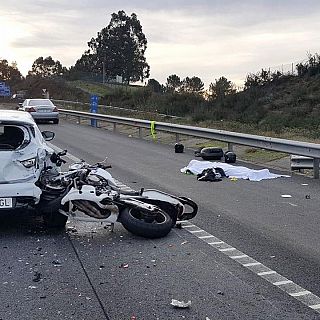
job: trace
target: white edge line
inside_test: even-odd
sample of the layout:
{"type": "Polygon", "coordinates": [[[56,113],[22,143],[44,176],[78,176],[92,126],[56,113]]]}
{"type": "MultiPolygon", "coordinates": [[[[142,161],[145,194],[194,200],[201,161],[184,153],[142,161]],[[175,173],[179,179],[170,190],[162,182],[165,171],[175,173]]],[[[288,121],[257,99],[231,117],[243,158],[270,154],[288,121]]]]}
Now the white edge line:
{"type": "Polygon", "coordinates": [[[275,274],[278,272],[271,270],[270,271],[260,272],[256,274],[260,276],[265,275],[275,274]]]}
{"type": "Polygon", "coordinates": [[[221,249],[217,249],[222,252],[233,251],[237,249],[233,247],[230,248],[225,248],[221,249]]]}
{"type": "Polygon", "coordinates": [[[251,266],[259,265],[263,264],[259,262],[254,262],[252,263],[247,263],[242,265],[246,267],[251,266]]]}
{"type": "Polygon", "coordinates": [[[293,281],[286,279],[288,280],[286,280],[275,282],[272,284],[277,286],[286,284],[293,283],[293,281]]]}
{"type": "Polygon", "coordinates": [[[230,258],[235,259],[239,259],[244,258],[249,256],[245,254],[241,255],[235,256],[230,256],[230,258]]]}
{"type": "Polygon", "coordinates": [[[302,291],[293,293],[289,293],[291,296],[296,297],[303,296],[309,294],[311,294],[311,292],[306,290],[304,291],[302,291]]]}

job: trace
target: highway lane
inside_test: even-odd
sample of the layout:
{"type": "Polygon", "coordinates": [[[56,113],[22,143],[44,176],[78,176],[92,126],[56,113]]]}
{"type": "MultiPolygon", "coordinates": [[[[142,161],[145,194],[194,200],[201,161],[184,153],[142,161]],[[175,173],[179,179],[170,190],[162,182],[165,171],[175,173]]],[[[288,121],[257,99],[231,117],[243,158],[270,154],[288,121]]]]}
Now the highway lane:
{"type": "Polygon", "coordinates": [[[298,176],[258,182],[252,182],[241,180],[234,182],[228,180],[218,183],[205,183],[196,181],[195,177],[181,174],[179,170],[193,158],[192,152],[184,154],[174,154],[172,146],[160,145],[99,130],[82,126],[71,125],[67,123],[58,127],[55,143],[70,150],[74,154],[92,161],[96,161],[108,156],[113,166],[112,173],[128,185],[134,188],[144,187],[155,187],[171,192],[192,197],[200,204],[200,213],[195,220],[195,224],[248,254],[307,289],[319,295],[319,231],[319,181],[298,176]],[[281,198],[281,194],[291,194],[293,198],[287,199],[281,198]],[[306,195],[310,195],[310,199],[306,199],[306,195]],[[81,135],[81,143],[78,142],[81,135]]]}
{"type": "MultiPolygon", "coordinates": [[[[174,229],[165,239],[147,240],[130,235],[119,224],[113,233],[96,224],[70,223],[77,230],[55,235],[27,226],[13,228],[5,224],[1,236],[1,252],[4,262],[1,283],[12,286],[1,292],[2,310],[0,316],[4,319],[17,319],[22,310],[26,311],[23,319],[75,318],[80,319],[129,319],[133,314],[139,319],[250,319],[319,319],[319,314],[307,307],[204,242],[185,230],[174,229]],[[190,310],[175,310],[169,305],[172,298],[193,301],[190,310]],[[29,272],[10,275],[14,281],[7,281],[8,275],[4,270],[10,266],[19,270],[21,261],[29,272]],[[35,269],[29,270],[31,264],[45,276],[35,284],[32,280],[35,269]],[[47,253],[43,256],[38,255],[38,239],[47,253]],[[52,261],[67,259],[61,268],[54,265],[52,261]],[[23,298],[27,290],[29,299],[23,298]],[[9,306],[4,309],[3,300],[9,306]],[[43,297],[44,287],[48,293],[43,297]]],[[[317,234],[318,218],[317,214],[319,186],[318,182],[301,177],[258,182],[241,181],[233,182],[227,180],[217,183],[197,182],[195,177],[182,174],[178,171],[192,159],[192,153],[174,154],[172,146],[159,145],[96,129],[62,122],[59,126],[41,125],[41,129],[51,129],[56,132],[55,145],[69,150],[73,155],[91,162],[99,161],[108,155],[113,167],[111,171],[114,176],[133,188],[152,187],[177,194],[191,197],[200,204],[199,214],[193,221],[196,225],[261,262],[318,295],[319,239],[317,234]],[[279,196],[288,193],[292,194],[290,201],[279,196]],[[305,194],[310,194],[310,199],[305,199],[305,194]]]]}

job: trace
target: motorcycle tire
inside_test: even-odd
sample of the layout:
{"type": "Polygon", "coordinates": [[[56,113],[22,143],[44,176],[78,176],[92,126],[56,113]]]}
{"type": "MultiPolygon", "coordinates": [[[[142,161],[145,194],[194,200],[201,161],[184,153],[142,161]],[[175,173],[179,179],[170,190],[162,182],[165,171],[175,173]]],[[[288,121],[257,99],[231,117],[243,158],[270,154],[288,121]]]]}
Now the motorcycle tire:
{"type": "Polygon", "coordinates": [[[142,217],[141,211],[139,209],[131,208],[126,208],[121,211],[119,218],[120,223],[121,222],[125,229],[134,234],[140,236],[147,238],[160,238],[166,236],[171,230],[173,226],[173,222],[169,215],[165,212],[161,210],[158,211],[157,218],[153,222],[149,222],[145,221],[142,217]]]}

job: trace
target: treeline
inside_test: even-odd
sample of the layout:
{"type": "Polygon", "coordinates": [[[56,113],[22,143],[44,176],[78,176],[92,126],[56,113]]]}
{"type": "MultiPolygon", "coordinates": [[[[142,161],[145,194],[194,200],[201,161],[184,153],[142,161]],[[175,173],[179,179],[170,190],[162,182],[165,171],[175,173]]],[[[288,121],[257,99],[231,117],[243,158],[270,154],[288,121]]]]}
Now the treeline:
{"type": "Polygon", "coordinates": [[[14,89],[27,89],[28,94],[36,94],[35,88],[46,88],[51,85],[50,92],[54,92],[56,97],[73,100],[88,99],[88,93],[67,89],[68,82],[78,80],[102,82],[108,84],[120,79],[122,83],[100,99],[101,103],[111,103],[116,106],[180,116],[192,118],[194,121],[225,120],[249,123],[256,123],[268,129],[280,129],[287,126],[293,127],[310,125],[314,127],[319,126],[320,112],[320,57],[317,53],[308,55],[307,62],[299,63],[295,66],[295,74],[290,74],[278,71],[262,70],[256,73],[249,73],[246,77],[243,91],[238,92],[234,84],[223,75],[210,84],[208,90],[204,90],[204,84],[200,78],[196,76],[181,78],[174,73],[168,76],[165,84],[161,84],[155,79],[149,79],[145,85],[136,90],[128,90],[128,84],[140,81],[144,82],[150,77],[150,67],[146,60],[145,55],[147,47],[147,40],[136,14],[127,15],[123,10],[111,15],[111,19],[108,25],[97,33],[97,36],[88,42],[88,48],[71,68],[64,67],[59,60],[54,60],[51,56],[45,57],[41,56],[35,59],[26,77],[23,77],[17,66],[17,62],[10,63],[5,59],[0,60],[0,81],[4,81],[14,89]],[[58,89],[54,89],[55,84],[58,89]]]}

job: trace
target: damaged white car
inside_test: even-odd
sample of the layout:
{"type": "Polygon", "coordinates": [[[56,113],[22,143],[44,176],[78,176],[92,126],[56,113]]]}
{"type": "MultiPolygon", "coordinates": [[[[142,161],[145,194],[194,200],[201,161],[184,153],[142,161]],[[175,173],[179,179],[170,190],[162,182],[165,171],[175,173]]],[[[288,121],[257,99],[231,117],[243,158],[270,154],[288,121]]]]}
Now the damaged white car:
{"type": "MultiPolygon", "coordinates": [[[[55,133],[48,131],[41,132],[31,115],[26,112],[7,110],[1,110],[0,113],[0,211],[14,210],[19,208],[36,207],[40,202],[42,191],[38,185],[38,181],[41,174],[46,166],[54,166],[50,159],[54,151],[44,142],[53,139],[55,133]]],[[[64,216],[58,214],[58,219],[66,220],[64,216]]]]}
{"type": "Polygon", "coordinates": [[[53,139],[55,133],[48,131],[40,132],[32,117],[27,112],[11,111],[0,111],[0,212],[22,208],[33,207],[36,213],[42,215],[44,222],[47,227],[63,228],[69,218],[82,221],[105,223],[113,227],[115,222],[119,222],[131,233],[148,238],[155,238],[162,237],[168,234],[178,221],[191,219],[197,214],[198,206],[191,199],[168,194],[158,190],[141,188],[140,191],[127,191],[120,188],[107,169],[111,167],[102,162],[92,165],[84,161],[70,165],[68,171],[62,172],[59,168],[65,161],[62,157],[66,154],[67,150],[57,153],[46,145],[46,141],[53,139]]]}

